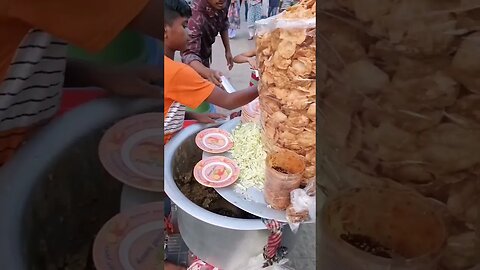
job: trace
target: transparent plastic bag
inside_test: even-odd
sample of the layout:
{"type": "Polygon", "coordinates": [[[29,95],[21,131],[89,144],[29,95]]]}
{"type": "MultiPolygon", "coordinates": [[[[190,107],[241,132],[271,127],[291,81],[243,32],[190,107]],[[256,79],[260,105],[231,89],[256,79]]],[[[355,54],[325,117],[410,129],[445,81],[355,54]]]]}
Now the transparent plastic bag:
{"type": "Polygon", "coordinates": [[[315,219],[316,213],[316,198],[308,193],[308,188],[303,189],[294,189],[290,194],[291,205],[286,209],[287,220],[292,231],[292,232],[296,233],[301,223],[315,219]]]}
{"type": "Polygon", "coordinates": [[[320,98],[320,126],[319,151],[322,158],[319,162],[320,170],[319,183],[328,196],[355,187],[381,186],[386,187],[408,187],[427,197],[439,201],[448,211],[449,242],[441,259],[439,269],[458,270],[468,269],[480,263],[480,257],[471,254],[480,254],[479,228],[480,220],[480,154],[480,117],[478,113],[480,102],[480,61],[480,43],[478,3],[474,1],[392,0],[345,1],[331,0],[321,2],[318,16],[319,24],[318,60],[320,69],[317,75],[317,80],[320,98]]]}
{"type": "Polygon", "coordinates": [[[257,22],[257,59],[260,73],[259,92],[263,138],[267,151],[277,151],[281,149],[291,150],[306,158],[307,164],[303,177],[303,185],[308,184],[308,180],[313,179],[315,175],[316,129],[316,60],[315,53],[316,49],[315,38],[315,1],[304,1],[279,15],[257,22]]]}
{"type": "Polygon", "coordinates": [[[287,264],[289,260],[285,258],[285,259],[280,260],[277,264],[277,262],[275,262],[271,265],[267,267],[264,267],[265,261],[263,254],[258,255],[258,256],[251,258],[246,266],[242,266],[242,268],[237,270],[295,270],[294,268],[287,266],[287,264]]]}

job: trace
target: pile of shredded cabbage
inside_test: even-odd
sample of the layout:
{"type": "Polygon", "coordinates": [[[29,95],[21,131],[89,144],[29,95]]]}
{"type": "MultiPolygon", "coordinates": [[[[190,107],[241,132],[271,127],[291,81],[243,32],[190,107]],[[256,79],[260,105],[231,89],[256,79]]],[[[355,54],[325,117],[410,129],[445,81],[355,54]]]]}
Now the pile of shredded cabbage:
{"type": "Polygon", "coordinates": [[[259,190],[263,190],[265,178],[265,165],[266,153],[263,148],[263,144],[261,138],[260,127],[253,123],[245,123],[236,127],[232,132],[234,145],[230,152],[240,168],[240,177],[237,183],[241,188],[246,189],[252,187],[258,188],[259,190]]]}

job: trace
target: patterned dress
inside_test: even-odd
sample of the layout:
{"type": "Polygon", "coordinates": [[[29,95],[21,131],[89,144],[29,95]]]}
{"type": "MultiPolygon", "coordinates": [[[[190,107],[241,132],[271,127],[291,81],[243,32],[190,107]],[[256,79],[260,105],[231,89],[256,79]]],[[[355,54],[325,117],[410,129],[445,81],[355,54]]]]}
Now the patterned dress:
{"type": "Polygon", "coordinates": [[[260,0],[248,0],[248,16],[247,21],[249,32],[250,39],[254,36],[255,22],[261,19],[262,15],[262,1],[260,0]]]}
{"type": "Polygon", "coordinates": [[[240,15],[240,0],[232,0],[229,9],[228,13],[229,27],[229,37],[232,38],[236,36],[236,30],[241,28],[240,27],[240,22],[241,24],[240,15]]]}

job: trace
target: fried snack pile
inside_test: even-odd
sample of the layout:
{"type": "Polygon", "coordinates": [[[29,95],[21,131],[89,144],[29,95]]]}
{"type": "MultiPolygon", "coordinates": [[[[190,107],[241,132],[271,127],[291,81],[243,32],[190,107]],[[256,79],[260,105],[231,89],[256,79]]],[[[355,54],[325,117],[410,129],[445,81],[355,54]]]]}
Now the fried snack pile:
{"type": "Polygon", "coordinates": [[[321,184],[326,190],[331,191],[353,186],[380,184],[401,185],[412,187],[424,195],[438,200],[448,212],[450,235],[441,267],[449,270],[468,269],[480,262],[478,227],[480,220],[480,1],[460,0],[327,0],[319,2],[319,63],[321,67],[317,79],[320,98],[320,155],[326,158],[320,161],[322,175],[321,184]]]}
{"type": "Polygon", "coordinates": [[[316,129],[316,44],[315,40],[316,36],[315,30],[316,0],[308,0],[291,7],[279,16],[265,20],[263,24],[257,25],[257,59],[261,75],[259,89],[263,136],[267,151],[276,151],[280,149],[292,150],[306,158],[307,165],[303,178],[303,185],[307,185],[310,181],[314,181],[315,167],[316,141],[315,137],[316,129]]]}

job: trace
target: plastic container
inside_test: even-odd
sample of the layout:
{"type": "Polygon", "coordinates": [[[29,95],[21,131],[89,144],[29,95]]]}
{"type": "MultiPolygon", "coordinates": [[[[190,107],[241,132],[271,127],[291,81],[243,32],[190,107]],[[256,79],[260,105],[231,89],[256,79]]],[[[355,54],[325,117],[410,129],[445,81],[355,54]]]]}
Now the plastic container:
{"type": "Polygon", "coordinates": [[[265,179],[264,194],[266,202],[274,209],[281,210],[285,210],[290,204],[290,192],[300,186],[302,178],[302,175],[305,169],[305,161],[302,157],[291,151],[281,150],[277,152],[268,154],[266,160],[266,166],[265,179]]]}
{"type": "Polygon", "coordinates": [[[447,231],[441,214],[430,201],[411,191],[403,189],[371,188],[358,188],[343,192],[328,198],[320,214],[321,229],[319,245],[320,257],[316,259],[320,264],[320,269],[367,270],[434,270],[438,269],[438,265],[441,253],[447,241],[447,231]],[[362,243],[370,248],[370,253],[342,240],[347,239],[351,241],[357,241],[357,245],[362,243]]]}

